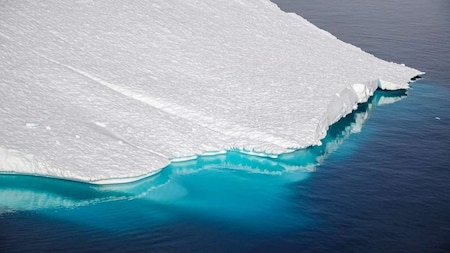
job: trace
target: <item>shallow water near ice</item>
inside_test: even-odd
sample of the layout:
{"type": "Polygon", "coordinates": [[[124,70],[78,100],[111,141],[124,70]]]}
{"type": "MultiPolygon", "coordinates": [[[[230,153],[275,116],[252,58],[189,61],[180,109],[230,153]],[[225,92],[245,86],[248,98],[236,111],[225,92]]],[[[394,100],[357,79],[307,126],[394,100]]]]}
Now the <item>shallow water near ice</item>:
{"type": "Polygon", "coordinates": [[[134,252],[138,251],[165,252],[407,252],[447,252],[450,248],[448,241],[450,234],[450,172],[450,131],[450,100],[449,46],[444,43],[448,37],[448,18],[444,13],[449,6],[445,1],[410,4],[398,2],[387,6],[401,11],[384,17],[382,22],[375,16],[383,14],[386,3],[367,3],[353,4],[343,1],[339,7],[331,4],[302,3],[291,0],[278,0],[282,8],[296,12],[345,41],[355,44],[387,60],[399,61],[428,73],[425,78],[412,84],[413,88],[405,92],[378,92],[372,100],[332,127],[322,146],[287,154],[277,159],[259,158],[231,152],[225,155],[202,157],[197,160],[174,164],[155,176],[130,184],[106,186],[95,186],[59,180],[22,176],[0,176],[0,252],[100,252],[134,252]],[[372,15],[362,15],[370,6],[372,15]],[[390,31],[392,24],[399,29],[394,32],[390,31]],[[328,15],[331,8],[334,15],[328,15]]]}
{"type": "Polygon", "coordinates": [[[331,128],[323,146],[297,152],[278,159],[257,158],[236,153],[207,157],[170,166],[158,175],[132,184],[105,186],[95,186],[59,180],[22,176],[0,176],[1,213],[0,218],[0,244],[5,251],[81,251],[133,251],[147,249],[154,251],[195,251],[205,249],[216,252],[227,251],[276,251],[345,249],[350,251],[368,249],[375,251],[386,248],[395,250],[436,248],[446,250],[450,209],[445,192],[448,175],[448,121],[444,113],[449,89],[419,80],[408,93],[377,92],[373,100],[331,128]],[[320,165],[313,170],[308,165],[318,161],[320,165]],[[440,120],[435,119],[435,115],[442,115],[440,120]],[[287,173],[286,168],[297,168],[287,173]],[[382,104],[399,100],[391,104],[382,104]]]}

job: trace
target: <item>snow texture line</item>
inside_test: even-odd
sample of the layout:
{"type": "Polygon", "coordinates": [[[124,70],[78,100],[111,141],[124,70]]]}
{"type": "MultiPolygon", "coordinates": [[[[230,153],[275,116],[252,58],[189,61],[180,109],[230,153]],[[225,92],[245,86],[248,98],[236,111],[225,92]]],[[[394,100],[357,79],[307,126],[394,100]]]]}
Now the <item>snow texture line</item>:
{"type": "Polygon", "coordinates": [[[100,125],[96,123],[92,124],[88,124],[92,127],[91,128],[100,133],[104,135],[122,142],[123,143],[127,144],[133,147],[144,151],[149,152],[158,156],[162,157],[166,159],[169,159],[169,157],[159,152],[146,148],[136,145],[112,132],[112,131],[103,126],[100,125]]]}
{"type": "Polygon", "coordinates": [[[244,138],[271,143],[284,149],[298,148],[300,147],[295,141],[291,141],[286,139],[253,129],[241,126],[236,126],[228,123],[228,122],[204,115],[181,106],[170,103],[147,95],[139,94],[120,86],[107,81],[92,74],[71,66],[49,58],[33,50],[35,54],[53,63],[70,70],[101,85],[121,94],[122,95],[143,103],[160,110],[191,122],[213,131],[218,132],[224,135],[244,138]],[[246,133],[253,133],[253,135],[246,135],[246,133]]]}

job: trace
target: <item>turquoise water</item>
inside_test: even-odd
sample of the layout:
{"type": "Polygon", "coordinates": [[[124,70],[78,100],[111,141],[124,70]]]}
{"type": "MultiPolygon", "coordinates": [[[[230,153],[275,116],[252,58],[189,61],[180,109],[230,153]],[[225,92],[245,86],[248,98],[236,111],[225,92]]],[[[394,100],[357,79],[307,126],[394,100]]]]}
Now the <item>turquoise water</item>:
{"type": "MultiPolygon", "coordinates": [[[[256,157],[230,151],[227,154],[201,157],[196,160],[175,163],[165,168],[159,174],[134,183],[114,185],[99,186],[46,178],[17,175],[0,175],[0,196],[2,200],[0,210],[7,214],[21,211],[44,212],[55,209],[81,209],[95,206],[108,205],[112,202],[130,201],[138,206],[135,210],[145,210],[148,204],[153,212],[163,207],[163,211],[150,214],[150,218],[156,215],[158,221],[165,220],[170,221],[178,216],[177,212],[183,210],[202,214],[218,220],[229,220],[241,224],[242,226],[272,228],[288,228],[294,225],[281,220],[279,214],[294,220],[299,218],[297,213],[288,214],[290,202],[286,201],[289,191],[288,185],[307,180],[320,164],[344,142],[351,134],[359,132],[375,107],[387,101],[391,103],[406,98],[406,91],[384,92],[378,90],[368,103],[360,105],[358,110],[331,127],[322,145],[282,155],[277,158],[256,157]]],[[[120,222],[111,222],[110,218],[117,219],[116,214],[97,217],[96,227],[117,229],[120,222]]],[[[70,214],[66,219],[78,221],[78,215],[70,214]]],[[[133,224],[127,221],[123,225],[129,228],[133,224]]],[[[83,220],[86,218],[84,213],[79,219],[83,220]]],[[[141,220],[137,220],[137,225],[141,224],[141,220]]]]}
{"type": "Polygon", "coordinates": [[[360,106],[358,110],[331,127],[323,146],[298,151],[276,159],[253,157],[231,152],[225,155],[205,157],[192,161],[172,165],[159,174],[132,184],[105,186],[95,186],[52,179],[23,176],[0,176],[0,252],[259,252],[448,252],[450,248],[450,172],[450,100],[449,43],[447,1],[385,2],[363,1],[357,4],[346,1],[323,4],[289,0],[279,0],[282,8],[300,13],[318,25],[331,31],[338,37],[389,60],[401,61],[428,73],[425,78],[412,84],[413,88],[405,92],[378,92],[370,102],[360,106]]]}
{"type": "Polygon", "coordinates": [[[448,133],[449,121],[442,105],[448,104],[449,89],[419,80],[409,92],[377,92],[372,100],[331,128],[323,146],[303,150],[275,159],[254,157],[236,153],[201,158],[195,161],[173,164],[158,175],[132,184],[107,186],[95,186],[58,180],[25,176],[0,176],[0,245],[4,252],[27,251],[107,251],[130,252],[138,250],[188,252],[202,250],[218,252],[235,251],[294,251],[301,249],[327,250],[336,249],[363,250],[370,246],[376,251],[385,247],[392,249],[424,249],[435,244],[437,248],[445,249],[448,245],[450,204],[444,202],[448,197],[445,192],[448,175],[448,133]]]}

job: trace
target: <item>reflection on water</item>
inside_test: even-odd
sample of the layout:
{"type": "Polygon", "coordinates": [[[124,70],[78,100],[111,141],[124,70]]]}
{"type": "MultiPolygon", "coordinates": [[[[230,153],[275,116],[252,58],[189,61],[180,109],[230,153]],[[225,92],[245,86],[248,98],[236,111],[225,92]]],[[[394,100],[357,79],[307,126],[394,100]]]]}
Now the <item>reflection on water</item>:
{"type": "MultiPolygon", "coordinates": [[[[60,208],[71,208],[90,205],[97,203],[124,200],[133,200],[137,199],[149,201],[153,203],[179,205],[188,208],[214,210],[236,215],[236,210],[243,210],[242,206],[246,207],[246,212],[251,212],[252,207],[245,203],[249,198],[256,199],[252,196],[247,193],[252,191],[251,187],[255,189],[273,187],[266,194],[273,194],[277,188],[266,184],[282,185],[303,180],[332,152],[350,135],[361,131],[362,126],[375,106],[392,103],[398,101],[406,96],[406,91],[377,91],[368,103],[361,104],[357,110],[330,127],[328,133],[321,146],[316,146],[281,155],[277,158],[267,158],[247,155],[236,152],[230,152],[220,155],[199,157],[195,160],[171,164],[157,175],[129,184],[99,186],[54,179],[15,175],[0,175],[0,214],[6,212],[60,208]],[[229,170],[242,173],[227,173],[221,176],[220,172],[229,170]],[[212,176],[208,171],[218,172],[212,176]],[[267,177],[272,178],[268,182],[267,177]],[[227,194],[221,194],[225,190],[227,194]]],[[[261,194],[261,201],[269,201],[270,197],[261,194]]]]}

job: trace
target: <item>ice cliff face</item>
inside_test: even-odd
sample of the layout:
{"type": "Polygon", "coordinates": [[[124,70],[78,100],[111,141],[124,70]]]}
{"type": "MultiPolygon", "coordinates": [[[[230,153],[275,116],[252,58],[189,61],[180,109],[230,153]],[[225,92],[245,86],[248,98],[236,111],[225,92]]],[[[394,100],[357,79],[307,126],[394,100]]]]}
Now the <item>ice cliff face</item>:
{"type": "Polygon", "coordinates": [[[383,61],[335,38],[331,34],[319,29],[298,15],[285,13],[268,0],[231,0],[205,1],[201,0],[165,1],[16,1],[1,4],[0,17],[0,171],[56,177],[95,183],[126,182],[155,173],[171,161],[195,157],[199,154],[235,149],[255,154],[274,155],[320,143],[330,125],[367,100],[378,86],[387,89],[407,88],[409,80],[422,72],[397,64],[383,61]]]}

